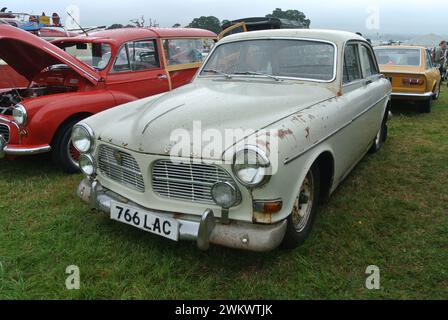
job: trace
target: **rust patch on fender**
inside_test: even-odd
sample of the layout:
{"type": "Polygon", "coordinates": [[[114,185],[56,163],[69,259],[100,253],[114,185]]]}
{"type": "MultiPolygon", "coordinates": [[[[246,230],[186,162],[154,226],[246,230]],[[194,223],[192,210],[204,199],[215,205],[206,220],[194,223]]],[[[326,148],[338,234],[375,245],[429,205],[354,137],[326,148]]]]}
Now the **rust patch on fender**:
{"type": "Polygon", "coordinates": [[[290,129],[280,129],[279,131],[278,129],[277,136],[281,139],[283,139],[290,135],[293,135],[293,131],[290,129]]]}
{"type": "Polygon", "coordinates": [[[305,129],[306,135],[306,136],[304,137],[309,138],[310,134],[310,127],[308,127],[305,129]]]}

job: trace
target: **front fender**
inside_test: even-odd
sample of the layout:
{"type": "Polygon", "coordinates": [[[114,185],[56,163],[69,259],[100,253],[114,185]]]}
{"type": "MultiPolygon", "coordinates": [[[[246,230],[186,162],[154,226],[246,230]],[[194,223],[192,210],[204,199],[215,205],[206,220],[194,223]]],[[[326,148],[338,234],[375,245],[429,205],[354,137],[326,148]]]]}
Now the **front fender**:
{"type": "Polygon", "coordinates": [[[68,94],[59,94],[25,100],[24,105],[29,112],[29,123],[27,126],[27,134],[23,139],[24,143],[32,144],[41,143],[49,144],[52,140],[54,135],[62,123],[73,115],[80,114],[95,114],[115,106],[116,104],[112,95],[106,91],[91,91],[87,92],[68,94]]]}
{"type": "Polygon", "coordinates": [[[254,221],[261,223],[273,223],[281,221],[287,218],[291,213],[300,188],[308,172],[321,155],[325,153],[330,153],[334,160],[334,153],[332,147],[327,143],[322,143],[300,157],[286,164],[283,162],[279,164],[279,168],[277,173],[273,175],[268,184],[261,188],[252,190],[252,195],[255,201],[256,199],[267,200],[283,199],[283,206],[281,212],[270,215],[267,214],[254,212],[254,221]]]}

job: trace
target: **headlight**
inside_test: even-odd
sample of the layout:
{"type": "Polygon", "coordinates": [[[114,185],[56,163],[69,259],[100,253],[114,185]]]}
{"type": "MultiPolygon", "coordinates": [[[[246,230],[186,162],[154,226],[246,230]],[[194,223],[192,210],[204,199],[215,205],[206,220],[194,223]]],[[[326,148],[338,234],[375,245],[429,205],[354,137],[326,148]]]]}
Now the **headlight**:
{"type": "Polygon", "coordinates": [[[73,145],[80,153],[86,153],[90,152],[93,148],[94,138],[93,130],[90,127],[83,123],[74,126],[71,137],[73,145]]]}
{"type": "Polygon", "coordinates": [[[94,159],[89,155],[83,154],[81,154],[79,160],[79,167],[80,169],[85,175],[90,176],[94,175],[96,172],[96,168],[94,159]]]}
{"type": "Polygon", "coordinates": [[[28,118],[27,112],[24,106],[20,104],[17,104],[13,110],[13,117],[16,123],[21,126],[25,126],[27,124],[28,118]]]}
{"type": "Polygon", "coordinates": [[[211,195],[216,204],[217,204],[223,208],[228,209],[234,206],[238,203],[240,198],[238,192],[236,188],[232,183],[228,182],[218,182],[212,187],[211,191],[211,195]]]}
{"type": "Polygon", "coordinates": [[[267,182],[270,176],[270,161],[265,152],[258,148],[254,146],[246,146],[245,148],[237,152],[234,157],[233,171],[239,182],[248,187],[258,187],[267,182]]]}

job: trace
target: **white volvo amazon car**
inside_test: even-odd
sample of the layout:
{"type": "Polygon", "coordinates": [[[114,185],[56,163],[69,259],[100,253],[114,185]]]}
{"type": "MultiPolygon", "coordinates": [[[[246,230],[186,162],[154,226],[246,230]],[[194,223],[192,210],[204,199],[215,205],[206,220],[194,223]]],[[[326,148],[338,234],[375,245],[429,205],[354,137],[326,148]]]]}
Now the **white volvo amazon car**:
{"type": "Polygon", "coordinates": [[[369,151],[377,152],[386,139],[391,83],[381,75],[371,45],[363,38],[351,33],[320,30],[272,30],[243,33],[227,37],[217,44],[191,84],[171,92],[120,106],[84,120],[74,128],[72,136],[74,145],[81,153],[80,166],[86,177],[79,186],[78,195],[94,209],[105,212],[112,219],[176,241],[195,240],[199,248],[205,250],[212,244],[254,251],[269,251],[281,246],[293,248],[303,243],[311,231],[317,212],[319,201],[331,195],[348,174],[369,151]]]}

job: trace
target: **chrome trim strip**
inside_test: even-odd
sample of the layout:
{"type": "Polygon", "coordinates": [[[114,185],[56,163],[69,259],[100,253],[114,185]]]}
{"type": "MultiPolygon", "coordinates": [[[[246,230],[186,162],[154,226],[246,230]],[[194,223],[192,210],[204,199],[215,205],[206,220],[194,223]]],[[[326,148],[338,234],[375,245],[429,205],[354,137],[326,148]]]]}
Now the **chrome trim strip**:
{"type": "Polygon", "coordinates": [[[355,121],[361,117],[373,108],[379,103],[386,98],[390,98],[389,97],[388,95],[378,100],[378,101],[367,108],[359,114],[352,118],[352,120],[345,124],[344,125],[327,136],[319,140],[307,148],[297,155],[293,157],[289,158],[286,158],[284,161],[285,166],[305,154],[319,145],[332,137],[350,125],[355,121]]]}

